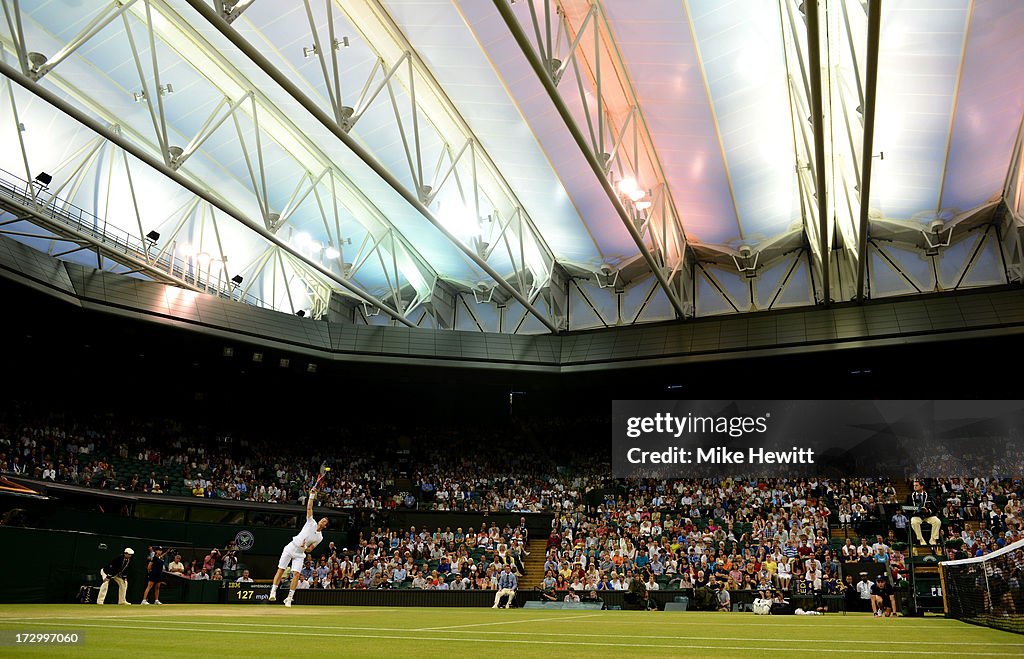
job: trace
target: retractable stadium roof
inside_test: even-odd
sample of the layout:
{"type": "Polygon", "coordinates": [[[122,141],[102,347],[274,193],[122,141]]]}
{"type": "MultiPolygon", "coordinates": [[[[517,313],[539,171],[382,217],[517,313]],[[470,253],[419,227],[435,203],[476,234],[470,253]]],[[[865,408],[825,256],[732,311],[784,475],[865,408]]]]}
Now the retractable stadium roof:
{"type": "Polygon", "coordinates": [[[347,322],[508,333],[550,333],[1019,283],[1022,277],[1024,64],[1024,3],[1013,0],[358,0],[1,0],[0,232],[59,258],[286,312],[347,322]]]}

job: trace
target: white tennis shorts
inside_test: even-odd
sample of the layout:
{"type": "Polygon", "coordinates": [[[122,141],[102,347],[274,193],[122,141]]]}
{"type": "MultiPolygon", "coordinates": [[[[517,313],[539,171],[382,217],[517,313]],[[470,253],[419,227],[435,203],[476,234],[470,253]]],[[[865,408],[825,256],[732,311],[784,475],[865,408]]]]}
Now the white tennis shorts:
{"type": "Polygon", "coordinates": [[[296,547],[293,543],[289,543],[283,550],[278,565],[279,569],[284,569],[289,568],[289,563],[293,572],[298,572],[302,569],[306,555],[304,551],[300,548],[296,547]]]}

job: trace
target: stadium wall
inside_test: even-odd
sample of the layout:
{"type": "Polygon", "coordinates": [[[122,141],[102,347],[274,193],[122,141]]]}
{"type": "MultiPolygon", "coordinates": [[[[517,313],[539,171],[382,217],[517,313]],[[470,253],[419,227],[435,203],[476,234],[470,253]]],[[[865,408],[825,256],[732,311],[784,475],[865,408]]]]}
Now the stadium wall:
{"type": "MultiPolygon", "coordinates": [[[[279,555],[282,547],[290,541],[298,529],[291,528],[267,528],[242,525],[208,524],[192,522],[145,519],[59,508],[44,522],[47,528],[102,534],[120,534],[140,538],[176,538],[182,543],[207,551],[214,547],[223,549],[242,532],[249,532],[253,537],[254,543],[248,552],[254,554],[279,555]]],[[[350,534],[346,532],[329,532],[325,533],[325,542],[333,541],[342,546],[349,542],[350,534]]]]}
{"type": "MultiPolygon", "coordinates": [[[[408,589],[390,590],[311,590],[296,591],[296,604],[303,605],[336,606],[435,607],[491,607],[494,602],[495,590],[445,591],[408,589]]],[[[676,602],[681,598],[686,598],[689,610],[693,610],[695,604],[693,590],[675,590],[651,591],[650,596],[660,610],[664,610],[666,603],[676,602]]],[[[610,608],[640,608],[640,606],[628,603],[629,595],[626,591],[601,591],[600,598],[610,608]]],[[[515,595],[515,606],[522,607],[529,601],[541,601],[540,591],[523,589],[515,595]]],[[[732,605],[752,604],[755,595],[754,591],[732,591],[732,605]]],[[[812,607],[815,598],[794,596],[789,599],[798,607],[812,607]]],[[[842,606],[839,597],[833,605],[842,606]]]]}
{"type": "MultiPolygon", "coordinates": [[[[99,570],[127,546],[136,550],[136,556],[130,566],[128,574],[128,601],[140,602],[145,585],[146,547],[152,543],[185,548],[189,544],[173,537],[135,537],[126,535],[86,533],[82,532],[0,526],[0,563],[10,568],[4,587],[0,589],[0,603],[43,603],[72,602],[81,585],[99,586],[99,570]]],[[[111,593],[109,599],[116,602],[116,597],[111,593]]]]}
{"type": "MultiPolygon", "coordinates": [[[[36,526],[100,533],[124,533],[140,537],[181,537],[197,547],[223,547],[241,531],[250,531],[257,541],[253,552],[278,555],[281,546],[289,542],[299,524],[305,508],[292,504],[254,504],[250,502],[219,499],[189,498],[155,494],[99,490],[26,478],[16,478],[16,482],[48,495],[50,499],[33,501],[26,499],[0,503],[6,506],[37,506],[39,522],[36,526]],[[228,524],[196,522],[192,513],[194,509],[256,511],[295,517],[283,527],[271,527],[249,524],[228,524]],[[123,514],[92,512],[96,510],[113,511],[124,507],[123,514]],[[151,513],[141,514],[139,504],[146,504],[151,513]],[[165,511],[167,518],[155,518],[161,511],[165,511]]],[[[325,535],[325,542],[333,541],[341,548],[357,545],[359,531],[373,531],[378,527],[394,529],[423,528],[479,528],[482,522],[516,526],[523,517],[532,538],[545,537],[550,531],[553,514],[547,513],[437,511],[402,507],[376,511],[373,521],[360,521],[359,511],[317,507],[315,515],[328,515],[332,522],[325,535]]]]}
{"type": "Polygon", "coordinates": [[[263,346],[326,361],[433,366],[555,374],[714,361],[745,356],[789,355],[849,348],[878,347],[951,340],[1024,334],[1024,291],[1014,285],[967,291],[880,299],[861,305],[851,303],[695,319],[685,323],[656,323],[554,334],[525,335],[350,324],[298,317],[176,287],[62,262],[7,237],[0,236],[0,276],[86,309],[186,329],[211,336],[263,346]]]}

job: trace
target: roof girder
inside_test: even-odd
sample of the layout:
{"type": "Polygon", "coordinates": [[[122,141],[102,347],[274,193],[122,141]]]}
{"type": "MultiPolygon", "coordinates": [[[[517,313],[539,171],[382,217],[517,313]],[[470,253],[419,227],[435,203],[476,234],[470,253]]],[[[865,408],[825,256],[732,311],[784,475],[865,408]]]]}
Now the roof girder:
{"type": "MultiPolygon", "coordinates": [[[[100,123],[5,62],[0,61],[0,73],[112,143],[210,204],[249,228],[277,247],[290,252],[290,247],[273,233],[245,216],[237,209],[222,199],[154,157],[149,151],[100,123]]],[[[303,255],[295,254],[294,256],[325,277],[335,282],[361,300],[380,309],[396,320],[408,325],[414,325],[399,312],[365,291],[354,283],[339,276],[303,255]]]]}
{"type": "MultiPolygon", "coordinates": [[[[188,4],[198,12],[216,29],[230,41],[327,129],[374,171],[384,181],[404,198],[406,202],[440,232],[451,243],[521,304],[553,333],[560,329],[554,321],[534,306],[530,299],[498,273],[474,247],[463,242],[423,202],[432,200],[425,196],[424,181],[421,158],[417,156],[415,179],[418,183],[418,190],[410,190],[404,185],[366,149],[347,133],[350,128],[328,114],[303,92],[215,11],[201,0],[187,0],[188,4]]],[[[415,86],[416,74],[423,75],[422,71],[414,71],[411,54],[407,52],[406,58],[409,68],[410,86],[415,86]]],[[[414,100],[413,114],[414,120],[419,114],[414,100]]],[[[401,61],[392,65],[392,76],[395,67],[401,65],[401,61]]],[[[411,95],[415,98],[415,92],[410,88],[411,95]]]]}
{"type": "MultiPolygon", "coordinates": [[[[185,56],[182,49],[195,46],[201,40],[162,3],[146,1],[142,3],[125,5],[142,23],[152,49],[153,39],[159,39],[175,50],[225,97],[186,148],[175,151],[168,138],[168,126],[162,107],[158,65],[154,51],[152,62],[155,87],[150,89],[125,13],[119,10],[104,20],[103,26],[119,15],[125,24],[143,91],[140,95],[150,111],[159,151],[166,165],[177,171],[212,133],[229,118],[233,119],[241,148],[246,160],[252,190],[260,209],[264,226],[274,234],[287,223],[288,208],[280,214],[273,213],[266,195],[266,172],[264,168],[262,132],[296,159],[305,170],[323,216],[323,204],[311,171],[319,171],[318,183],[330,172],[330,190],[323,193],[332,203],[336,221],[338,201],[368,230],[376,234],[389,232],[394,226],[311,140],[290,124],[286,116],[249,85],[247,80],[223,59],[207,53],[207,66],[200,66],[185,56]],[[256,137],[255,147],[246,144],[238,121],[243,109],[248,111],[256,137]],[[150,5],[155,6],[162,20],[155,28],[150,5]],[[172,35],[164,34],[170,28],[180,31],[172,35]],[[259,122],[258,111],[266,118],[259,122]],[[157,104],[151,103],[150,98],[157,98],[157,104]],[[302,149],[293,148],[301,143],[302,149]]],[[[402,235],[397,245],[403,254],[402,264],[420,282],[436,281],[438,276],[407,239],[402,235]]],[[[49,58],[43,68],[30,68],[29,77],[40,79],[67,57],[49,58]]],[[[98,33],[99,29],[86,29],[60,52],[76,49],[98,33]]],[[[324,223],[329,245],[343,252],[344,235],[333,237],[325,216],[324,223]]],[[[337,260],[341,277],[348,278],[342,254],[337,260]]],[[[106,14],[102,12],[90,25],[97,24],[106,14]]],[[[95,111],[101,104],[89,103],[95,111]]],[[[304,269],[309,274],[315,271],[304,269]]]]}
{"type": "MultiPolygon", "coordinates": [[[[587,118],[592,140],[586,138],[559,92],[558,83],[570,62],[577,66],[577,48],[582,40],[578,38],[586,29],[600,30],[603,14],[596,3],[582,21],[579,32],[573,36],[567,22],[559,19],[559,12],[552,13],[546,0],[543,26],[532,3],[528,4],[538,43],[533,44],[506,0],[494,0],[495,5],[597,178],[620,218],[679,318],[689,317],[694,312],[688,293],[689,282],[686,239],[661,168],[650,142],[650,135],[631,89],[632,104],[629,116],[635,131],[633,159],[620,146],[629,132],[629,122],[615,129],[603,109],[604,80],[600,72],[600,52],[595,58],[593,82],[596,88],[596,131],[588,113],[587,118]],[[658,189],[663,202],[656,209],[652,199],[644,199],[652,205],[638,209],[635,201],[615,188],[610,175],[612,165],[618,165],[623,178],[636,175],[641,152],[650,160],[652,171],[657,171],[658,189]],[[571,52],[563,62],[556,57],[553,34],[560,31],[569,36],[571,52]]],[[[614,50],[614,45],[599,38],[594,41],[614,50]]],[[[586,93],[581,86],[579,92],[587,108],[586,93]]]]}

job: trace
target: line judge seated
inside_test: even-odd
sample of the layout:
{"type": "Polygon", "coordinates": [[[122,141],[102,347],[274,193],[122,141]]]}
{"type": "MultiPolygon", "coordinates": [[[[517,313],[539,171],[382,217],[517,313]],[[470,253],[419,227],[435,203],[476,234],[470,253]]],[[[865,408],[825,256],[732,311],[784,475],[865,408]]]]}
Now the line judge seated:
{"type": "Polygon", "coordinates": [[[910,521],[911,527],[919,544],[923,546],[928,545],[935,546],[940,538],[941,521],[934,512],[935,508],[933,502],[922,481],[916,479],[913,484],[913,491],[908,496],[907,504],[915,509],[910,521]],[[931,525],[931,534],[927,544],[921,530],[922,522],[931,525]]]}
{"type": "Polygon", "coordinates": [[[517,587],[517,580],[514,574],[510,572],[507,565],[502,567],[502,570],[498,580],[498,588],[492,608],[498,608],[502,597],[507,596],[507,601],[504,608],[509,609],[513,603],[517,587]]]}

